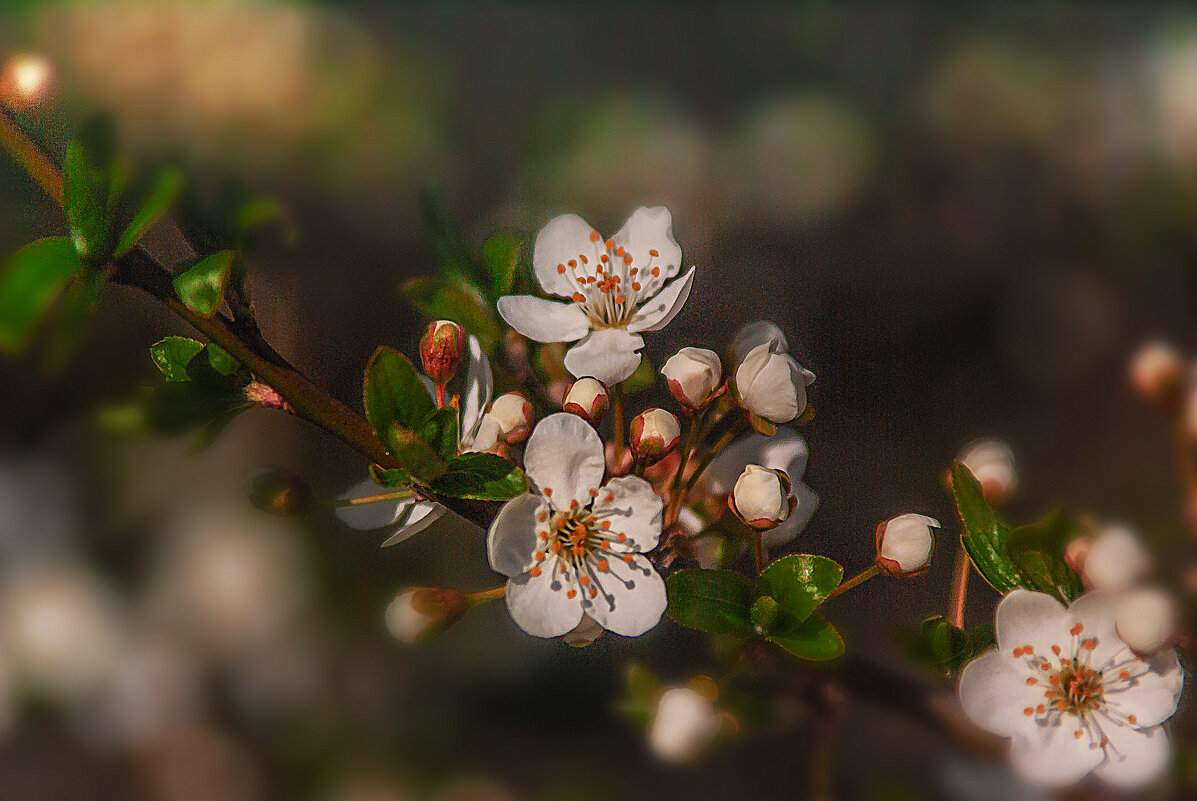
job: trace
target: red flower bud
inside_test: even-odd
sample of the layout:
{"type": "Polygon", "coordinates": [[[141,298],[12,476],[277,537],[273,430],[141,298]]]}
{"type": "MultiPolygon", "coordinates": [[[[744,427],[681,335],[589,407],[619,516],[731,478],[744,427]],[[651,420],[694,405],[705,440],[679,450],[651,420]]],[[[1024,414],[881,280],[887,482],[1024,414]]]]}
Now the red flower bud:
{"type": "Polygon", "coordinates": [[[602,382],[590,377],[584,377],[571,384],[565,395],[563,409],[579,416],[596,426],[600,424],[609,406],[610,397],[608,389],[602,382]]]}
{"type": "Polygon", "coordinates": [[[434,384],[443,387],[455,375],[463,355],[466,339],[463,327],[455,322],[439,320],[429,324],[420,342],[419,351],[424,371],[434,384]]]}
{"type": "Polygon", "coordinates": [[[669,453],[677,444],[680,438],[680,425],[676,417],[668,411],[654,408],[641,413],[632,420],[630,428],[630,447],[637,460],[651,464],[659,460],[669,453]]]}

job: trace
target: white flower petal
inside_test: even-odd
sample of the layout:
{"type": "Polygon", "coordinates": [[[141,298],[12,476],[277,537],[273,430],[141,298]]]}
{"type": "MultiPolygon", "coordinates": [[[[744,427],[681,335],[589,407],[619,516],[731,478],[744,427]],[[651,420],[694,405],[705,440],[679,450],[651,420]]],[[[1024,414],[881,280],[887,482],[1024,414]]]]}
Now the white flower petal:
{"type": "Polygon", "coordinates": [[[587,613],[608,630],[626,636],[638,636],[658,624],[667,604],[665,584],[646,558],[639,554],[632,554],[631,564],[620,558],[611,558],[609,572],[598,574],[599,595],[592,601],[585,601],[587,613]]]}
{"type": "Polygon", "coordinates": [[[493,393],[493,375],[489,361],[476,337],[472,335],[468,338],[468,360],[461,410],[461,441],[463,445],[472,444],[484,412],[491,402],[493,393]]]}
{"type": "Polygon", "coordinates": [[[1046,594],[1017,589],[1011,592],[1002,600],[997,609],[995,624],[997,644],[1003,655],[1012,655],[1013,649],[1031,645],[1035,653],[1047,654],[1053,644],[1066,645],[1071,642],[1070,623],[1066,623],[1066,610],[1062,604],[1046,594]]]}
{"type": "Polygon", "coordinates": [[[1059,788],[1076,783],[1100,764],[1103,758],[1103,751],[1086,737],[1076,738],[1074,734],[1076,717],[1067,715],[1055,718],[1055,725],[1038,726],[1028,735],[1020,735],[1013,738],[1010,751],[1011,765],[1020,776],[1030,782],[1044,787],[1059,788]]]}
{"type": "Polygon", "coordinates": [[[490,452],[498,445],[501,428],[498,421],[490,415],[484,413],[478,422],[477,430],[473,434],[469,443],[463,443],[462,452],[490,452]]]}
{"type": "Polygon", "coordinates": [[[628,323],[627,330],[632,333],[647,331],[656,331],[665,327],[677,314],[685,304],[691,289],[696,268],[692,268],[684,276],[664,287],[652,297],[642,301],[628,323]]]}
{"type": "Polygon", "coordinates": [[[525,492],[507,502],[493,521],[488,532],[487,547],[490,564],[494,570],[508,576],[518,576],[531,568],[535,563],[533,555],[538,543],[536,533],[537,515],[550,507],[542,498],[525,492]]]}
{"type": "Polygon", "coordinates": [[[604,444],[595,429],[580,417],[567,412],[559,412],[543,419],[536,426],[527,444],[524,457],[525,471],[536,494],[550,490],[549,501],[556,509],[568,509],[572,499],[584,504],[590,501],[589,490],[600,487],[605,470],[604,444]]]}
{"type": "Polygon", "coordinates": [[[1170,753],[1169,740],[1163,728],[1159,726],[1145,730],[1119,725],[1107,719],[1101,721],[1102,730],[1109,739],[1105,760],[1094,771],[1105,782],[1123,788],[1139,787],[1159,777],[1168,765],[1170,753]]]}
{"type": "Polygon", "coordinates": [[[793,512],[775,528],[762,532],[762,542],[767,548],[777,549],[793,541],[806,526],[817,509],[819,504],[819,498],[817,494],[801,481],[792,485],[792,493],[797,502],[793,512]]]}
{"type": "Polygon", "coordinates": [[[575,303],[560,303],[525,295],[512,295],[499,298],[497,308],[504,320],[522,335],[535,341],[545,343],[572,342],[585,336],[590,329],[589,321],[581,306],[575,303]]]}
{"type": "Polygon", "coordinates": [[[788,353],[788,343],[784,334],[778,326],[768,321],[759,321],[745,326],[737,333],[732,342],[733,364],[739,366],[751,351],[763,344],[774,343],[773,353],[788,353]]]}
{"type": "Polygon", "coordinates": [[[1090,664],[1101,666],[1127,648],[1116,632],[1115,599],[1112,594],[1093,591],[1081,596],[1070,605],[1067,612],[1066,625],[1070,627],[1079,622],[1083,627],[1080,636],[1082,640],[1093,640],[1095,646],[1089,657],[1090,664]]]}
{"type": "Polygon", "coordinates": [[[427,501],[418,501],[405,510],[401,510],[399,517],[400,527],[395,531],[379,547],[389,547],[400,543],[420,532],[439,519],[448,510],[439,503],[427,501]]]}
{"type": "Polygon", "coordinates": [[[565,367],[577,378],[588,376],[595,378],[610,387],[628,378],[640,364],[641,356],[637,351],[644,346],[643,338],[621,329],[601,329],[592,332],[567,352],[564,361],[565,367]]]}
{"type": "Polygon", "coordinates": [[[592,266],[599,264],[599,258],[605,251],[604,243],[590,224],[575,214],[566,214],[553,218],[538,232],[533,251],[533,268],[539,283],[547,293],[570,298],[576,289],[573,277],[568,267],[565,273],[559,272],[558,267],[584,255],[592,266]]]}
{"type": "Polygon", "coordinates": [[[629,218],[621,229],[610,239],[615,248],[623,247],[626,254],[632,257],[632,266],[637,267],[641,273],[646,273],[654,267],[660,268],[660,274],[656,280],[663,282],[679,272],[681,261],[681,249],[673,237],[671,214],[667,208],[660,206],[651,208],[639,207],[629,218]],[[656,251],[658,255],[653,257],[649,251],[656,251]]]}
{"type": "Polygon", "coordinates": [[[601,523],[610,522],[612,532],[624,533],[627,538],[626,543],[613,543],[612,548],[620,551],[645,552],[655,547],[661,534],[663,518],[663,500],[654,492],[650,483],[636,476],[627,476],[611,480],[600,490],[592,511],[601,523]]]}
{"type": "Polygon", "coordinates": [[[996,650],[990,650],[967,664],[961,674],[958,693],[963,710],[968,718],[980,727],[1002,736],[1010,736],[1021,732],[1030,734],[1036,726],[1034,719],[1023,714],[1026,707],[1034,707],[1043,701],[1043,688],[1038,686],[1028,686],[1026,682],[1029,672],[1023,664],[1007,653],[996,650]]]}
{"type": "MultiPolygon", "coordinates": [[[[407,498],[397,500],[353,506],[340,507],[335,510],[335,514],[343,523],[357,530],[373,530],[394,524],[403,510],[414,503],[414,499],[407,498]]],[[[339,497],[344,500],[375,495],[383,491],[378,484],[367,478],[339,497]]]]}
{"type": "Polygon", "coordinates": [[[528,572],[513,578],[507,584],[506,602],[512,618],[520,628],[532,635],[545,638],[562,636],[576,628],[582,620],[583,609],[579,601],[566,598],[566,589],[554,570],[543,570],[540,575],[534,577],[528,572]]]}
{"type": "Polygon", "coordinates": [[[786,423],[798,416],[807,407],[806,387],[815,377],[787,355],[774,352],[775,343],[765,343],[751,351],[737,370],[735,378],[738,393],[750,411],[775,423],[786,423]]]}
{"type": "Polygon", "coordinates": [[[1170,649],[1152,656],[1145,666],[1136,664],[1127,668],[1134,678],[1130,686],[1124,688],[1121,682],[1114,681],[1104,694],[1107,705],[1123,717],[1134,715],[1138,727],[1151,727],[1162,723],[1173,716],[1176,712],[1183,688],[1184,674],[1175,652],[1170,649]]]}

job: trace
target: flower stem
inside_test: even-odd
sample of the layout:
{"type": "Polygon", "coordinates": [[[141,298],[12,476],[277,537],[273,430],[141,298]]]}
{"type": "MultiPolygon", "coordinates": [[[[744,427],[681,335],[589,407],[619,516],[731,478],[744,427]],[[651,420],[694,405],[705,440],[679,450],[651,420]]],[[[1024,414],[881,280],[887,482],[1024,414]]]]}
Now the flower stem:
{"type": "Polygon", "coordinates": [[[951,588],[951,600],[948,621],[956,628],[963,628],[969,578],[971,573],[971,563],[962,542],[957,553],[951,588]]]}
{"type": "Polygon", "coordinates": [[[410,489],[397,491],[330,502],[328,505],[331,508],[337,508],[350,507],[394,500],[398,500],[415,497],[415,493],[410,489]]]}
{"type": "Polygon", "coordinates": [[[615,450],[615,459],[617,465],[620,461],[625,447],[624,432],[624,408],[622,384],[615,384],[611,389],[613,416],[613,442],[615,450]]]}
{"type": "Polygon", "coordinates": [[[753,529],[751,539],[752,549],[755,569],[758,576],[763,572],[766,560],[766,556],[763,541],[763,531],[755,529],[753,529]]]}
{"type": "Polygon", "coordinates": [[[852,589],[878,574],[880,571],[876,565],[871,565],[870,567],[848,580],[844,582],[827,595],[822,604],[852,589]]]}
{"type": "Polygon", "coordinates": [[[494,588],[465,594],[465,600],[471,606],[475,606],[486,602],[504,597],[507,591],[506,585],[501,585],[494,588]]]}
{"type": "Polygon", "coordinates": [[[63,174],[11,120],[9,110],[0,102],[0,144],[14,159],[58,205],[62,207],[64,181],[63,174]]]}
{"type": "Polygon", "coordinates": [[[435,385],[435,392],[437,408],[441,409],[445,407],[446,397],[446,388],[444,384],[435,385]]]}
{"type": "Polygon", "coordinates": [[[748,426],[747,416],[741,416],[720,438],[703,457],[695,471],[686,482],[681,496],[683,500],[691,491],[701,475],[719,453],[737,436],[748,426]]]}

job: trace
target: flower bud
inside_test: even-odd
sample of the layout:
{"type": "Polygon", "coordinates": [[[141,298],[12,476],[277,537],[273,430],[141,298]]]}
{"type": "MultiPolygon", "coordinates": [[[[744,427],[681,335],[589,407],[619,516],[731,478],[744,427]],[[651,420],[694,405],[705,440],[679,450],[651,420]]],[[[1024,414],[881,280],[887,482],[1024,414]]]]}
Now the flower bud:
{"type": "Polygon", "coordinates": [[[662,409],[655,408],[644,411],[632,420],[630,428],[630,448],[638,461],[653,463],[661,459],[676,446],[680,437],[680,425],[675,415],[662,409]]]}
{"type": "Polygon", "coordinates": [[[462,618],[468,609],[468,604],[463,594],[457,590],[433,588],[414,588],[400,592],[388,606],[385,613],[386,626],[391,635],[402,642],[411,643],[426,642],[438,636],[447,628],[462,618]]]}
{"type": "Polygon", "coordinates": [[[722,368],[718,355],[710,350],[692,347],[685,347],[669,358],[661,369],[661,373],[667,380],[669,389],[673,396],[691,413],[701,408],[714,398],[722,378],[722,368]]]}
{"type": "Polygon", "coordinates": [[[1142,588],[1131,592],[1118,599],[1115,606],[1115,624],[1118,635],[1132,650],[1141,655],[1153,654],[1168,645],[1176,632],[1177,622],[1176,608],[1172,598],[1160,589],[1142,588]]]}
{"type": "Polygon", "coordinates": [[[985,498],[992,505],[998,505],[1010,496],[1017,487],[1018,479],[1016,471],[1013,452],[1004,441],[994,438],[987,438],[974,441],[966,445],[957,456],[956,460],[968,469],[981,486],[985,498]]]}
{"type": "Polygon", "coordinates": [[[1180,354],[1168,343],[1156,340],[1148,343],[1141,347],[1132,358],[1129,369],[1130,379],[1133,387],[1141,396],[1167,410],[1175,410],[1180,403],[1184,385],[1184,363],[1180,354]]]}
{"type": "Polygon", "coordinates": [[[508,392],[495,400],[486,414],[497,425],[497,439],[508,444],[520,443],[531,434],[533,419],[533,408],[531,402],[519,392],[508,392]]]}
{"type": "Polygon", "coordinates": [[[609,407],[610,395],[606,386],[601,382],[591,377],[583,377],[571,384],[564,397],[563,410],[579,416],[596,426],[601,422],[609,407]]]}
{"type": "Polygon", "coordinates": [[[669,762],[682,763],[695,760],[718,734],[722,724],[722,718],[711,699],[689,688],[675,687],[665,691],[660,698],[649,733],[649,744],[658,757],[669,762]]]}
{"type": "Polygon", "coordinates": [[[749,464],[744,469],[735,484],[728,501],[729,507],[741,521],[753,528],[763,530],[773,528],[786,519],[794,509],[797,500],[790,495],[791,482],[786,472],[749,464]]]}
{"type": "Polygon", "coordinates": [[[876,532],[876,564],[879,569],[893,576],[906,577],[918,575],[929,567],[934,549],[935,539],[934,529],[940,528],[939,522],[932,518],[917,514],[904,514],[880,525],[876,532]]]}
{"type": "Polygon", "coordinates": [[[758,346],[749,352],[736,370],[735,379],[736,396],[742,407],[764,419],[777,424],[789,422],[800,416],[807,406],[806,387],[815,380],[814,374],[798,365],[793,358],[777,349],[781,346],[776,340],[771,340],[758,346]]]}
{"type": "Polygon", "coordinates": [[[244,489],[250,501],[256,508],[276,516],[291,516],[305,513],[311,509],[314,501],[314,496],[308,483],[299,475],[285,468],[274,466],[269,466],[251,473],[245,481],[244,489]]]}
{"type": "Polygon", "coordinates": [[[420,341],[419,351],[424,371],[434,385],[443,387],[453,378],[462,359],[466,342],[466,337],[463,327],[457,323],[439,319],[429,325],[420,341]]]}
{"type": "Polygon", "coordinates": [[[1137,583],[1150,572],[1153,562],[1136,534],[1128,528],[1119,525],[1108,527],[1096,537],[1083,559],[1082,580],[1090,589],[1116,591],[1126,589],[1137,583]]]}
{"type": "Polygon", "coordinates": [[[1093,543],[1092,537],[1086,536],[1073,537],[1065,546],[1063,557],[1066,564],[1079,574],[1083,571],[1085,559],[1093,543]]]}

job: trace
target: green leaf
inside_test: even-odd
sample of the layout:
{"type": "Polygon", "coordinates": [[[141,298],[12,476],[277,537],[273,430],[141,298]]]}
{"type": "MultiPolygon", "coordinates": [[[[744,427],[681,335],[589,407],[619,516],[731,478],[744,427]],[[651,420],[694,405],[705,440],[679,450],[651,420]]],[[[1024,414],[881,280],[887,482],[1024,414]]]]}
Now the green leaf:
{"type": "Polygon", "coordinates": [[[95,271],[85,271],[75,276],[69,283],[50,315],[50,328],[45,351],[45,366],[53,375],[61,372],[69,363],[87,334],[106,281],[102,273],[95,271]]]}
{"type": "Polygon", "coordinates": [[[970,661],[995,645],[993,626],[978,626],[966,631],[952,625],[942,616],[934,616],[923,621],[917,636],[907,645],[911,655],[930,668],[945,673],[956,673],[970,661]]]}
{"type": "Polygon", "coordinates": [[[436,278],[424,276],[407,280],[401,287],[402,292],[421,314],[430,320],[444,319],[461,324],[468,333],[476,336],[487,351],[493,350],[500,337],[500,328],[491,306],[476,285],[461,277],[450,277],[436,278]]]}
{"type": "Polygon", "coordinates": [[[223,299],[225,288],[231,276],[234,261],[237,257],[237,252],[230,250],[225,250],[204,258],[174,278],[175,290],[185,305],[195,313],[205,317],[211,316],[219,309],[223,299]]]}
{"type": "Polygon", "coordinates": [[[445,462],[437,452],[421,437],[414,431],[394,423],[384,433],[382,440],[390,453],[394,455],[412,476],[424,482],[429,482],[444,473],[446,468],[445,462]]]}
{"type": "Polygon", "coordinates": [[[19,250],[0,270],[0,347],[16,351],[29,343],[38,325],[68,281],[79,272],[82,266],[75,248],[67,238],[56,237],[36,241],[19,250]]]}
{"type": "Polygon", "coordinates": [[[231,391],[241,388],[248,383],[249,377],[238,362],[221,347],[212,342],[203,347],[199,353],[188,362],[185,370],[190,381],[216,390],[231,391]]]}
{"type": "Polygon", "coordinates": [[[386,433],[394,424],[411,431],[420,426],[434,409],[434,405],[414,366],[407,357],[390,348],[384,346],[377,349],[367,364],[363,386],[364,405],[368,419],[381,439],[386,443],[386,433]]]}
{"type": "Polygon", "coordinates": [[[1080,576],[1068,565],[1064,557],[1067,544],[1082,533],[1081,527],[1075,519],[1060,510],[1055,510],[1037,522],[1015,528],[1009,535],[1006,544],[1006,552],[1011,561],[1017,566],[1025,581],[1023,586],[1052,595],[1066,604],[1083,592],[1080,576]]]}
{"type": "Polygon", "coordinates": [[[798,554],[780,558],[769,565],[759,576],[757,588],[759,593],[773,597],[782,608],[800,622],[806,620],[831,591],[840,585],[843,575],[843,568],[833,560],[818,555],[798,554]]]}
{"type": "Polygon", "coordinates": [[[750,618],[756,631],[760,633],[765,633],[769,631],[782,612],[781,607],[775,599],[767,595],[763,595],[754,602],[750,611],[750,618]]]}
{"type": "Polygon", "coordinates": [[[1006,541],[1010,534],[1010,525],[993,510],[985,499],[980,486],[970,471],[957,462],[952,469],[952,483],[956,502],[965,530],[962,536],[962,543],[970,559],[982,577],[997,591],[1004,593],[1024,585],[1023,577],[1018,568],[1006,555],[1006,541]]]}
{"type": "Polygon", "coordinates": [[[150,349],[151,357],[155,365],[162,373],[168,382],[179,382],[191,380],[187,372],[187,366],[195,356],[199,354],[204,348],[204,343],[189,338],[176,336],[169,336],[152,345],[150,349]]]}
{"type": "Polygon", "coordinates": [[[446,407],[432,410],[421,423],[417,431],[420,437],[432,447],[444,461],[450,460],[456,455],[459,442],[458,431],[458,417],[456,409],[446,407]]]}
{"type": "Polygon", "coordinates": [[[752,636],[751,608],[755,598],[751,581],[740,573],[728,570],[686,569],[673,574],[667,579],[668,603],[667,614],[681,625],[713,633],[744,637],[752,636]]]}
{"type": "Polygon", "coordinates": [[[522,470],[507,460],[491,454],[469,453],[452,458],[445,473],[431,482],[429,486],[437,494],[445,496],[481,500],[504,501],[528,491],[527,477],[522,470]]]}
{"type": "Polygon", "coordinates": [[[622,387],[625,394],[634,394],[652,388],[656,378],[656,372],[654,367],[647,357],[642,357],[639,364],[635,370],[623,383],[622,387]]]}
{"type": "Polygon", "coordinates": [[[104,157],[90,150],[80,139],[68,143],[64,164],[63,203],[74,246],[80,258],[95,264],[107,261],[112,249],[112,202],[116,193],[109,169],[98,162],[104,157]]]}
{"type": "Polygon", "coordinates": [[[778,645],[793,655],[811,661],[824,661],[836,658],[844,653],[844,643],[838,632],[825,618],[816,613],[809,617],[797,627],[787,632],[766,637],[767,640],[778,645]]]}
{"type": "Polygon", "coordinates": [[[171,207],[182,189],[184,178],[182,171],[173,167],[164,170],[158,175],[141,208],[134,216],[119,238],[113,254],[114,258],[119,259],[133,249],[145,234],[171,207]]]}
{"type": "Polygon", "coordinates": [[[512,233],[500,232],[489,238],[484,245],[482,251],[482,260],[489,273],[491,297],[496,299],[511,292],[515,277],[520,251],[519,241],[512,233]]]}
{"type": "Polygon", "coordinates": [[[240,393],[216,389],[192,381],[165,383],[153,390],[145,407],[145,419],[151,431],[163,434],[177,434],[208,424],[227,415],[235,415],[252,407],[240,393]]]}
{"type": "Polygon", "coordinates": [[[392,488],[409,486],[411,483],[411,476],[409,472],[402,468],[396,468],[386,469],[375,464],[371,464],[369,470],[371,477],[376,483],[384,487],[392,488]]]}

